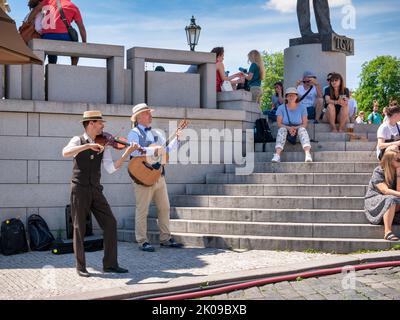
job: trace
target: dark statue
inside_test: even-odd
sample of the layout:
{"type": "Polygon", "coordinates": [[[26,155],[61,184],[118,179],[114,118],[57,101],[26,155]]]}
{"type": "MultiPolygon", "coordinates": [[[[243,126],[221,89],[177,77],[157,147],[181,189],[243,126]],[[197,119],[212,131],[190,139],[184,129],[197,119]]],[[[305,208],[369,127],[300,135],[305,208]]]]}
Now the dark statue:
{"type": "Polygon", "coordinates": [[[297,13],[301,36],[301,38],[290,39],[290,46],[294,46],[307,44],[322,43],[322,51],[341,52],[347,55],[354,55],[354,40],[337,34],[333,30],[330,17],[330,10],[328,0],[313,0],[313,4],[314,8],[316,21],[318,29],[318,33],[314,33],[311,28],[311,15],[310,0],[297,0],[297,13]]]}
{"type": "MultiPolygon", "coordinates": [[[[330,11],[329,7],[328,0],[313,0],[316,22],[317,22],[318,30],[320,35],[325,35],[335,33],[332,29],[330,17],[330,11]]],[[[311,29],[310,0],[297,0],[297,12],[300,30],[302,37],[313,36],[317,36],[317,34],[313,33],[311,29]]]]}

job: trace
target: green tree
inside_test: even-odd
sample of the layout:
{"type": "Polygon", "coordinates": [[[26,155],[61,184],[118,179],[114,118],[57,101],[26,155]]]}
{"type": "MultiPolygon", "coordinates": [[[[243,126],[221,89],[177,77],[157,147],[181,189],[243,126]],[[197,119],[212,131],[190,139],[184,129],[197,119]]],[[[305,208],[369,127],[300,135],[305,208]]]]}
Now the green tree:
{"type": "Polygon", "coordinates": [[[274,88],[274,84],[278,81],[283,81],[284,75],[284,56],[283,52],[278,52],[270,54],[266,52],[263,52],[263,57],[266,73],[265,78],[262,85],[263,86],[262,109],[264,110],[268,110],[272,107],[271,97],[275,92],[274,88]]]}
{"type": "Polygon", "coordinates": [[[380,56],[368,62],[365,62],[362,66],[362,71],[359,77],[360,79],[360,86],[353,95],[358,102],[359,109],[364,111],[367,113],[372,112],[373,104],[374,99],[378,101],[382,111],[383,107],[388,106],[391,99],[399,99],[400,95],[400,61],[397,57],[389,56],[380,56]]]}

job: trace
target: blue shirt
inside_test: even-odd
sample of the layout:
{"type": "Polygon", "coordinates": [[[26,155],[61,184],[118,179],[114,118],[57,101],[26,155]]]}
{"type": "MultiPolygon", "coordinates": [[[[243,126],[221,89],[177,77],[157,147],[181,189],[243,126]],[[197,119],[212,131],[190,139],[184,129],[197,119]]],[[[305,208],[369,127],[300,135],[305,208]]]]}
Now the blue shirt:
{"type": "Polygon", "coordinates": [[[276,113],[276,117],[281,116],[283,119],[282,123],[287,126],[291,125],[296,126],[302,125],[303,123],[303,117],[307,117],[308,115],[307,110],[305,106],[298,105],[298,106],[295,110],[291,110],[287,107],[288,113],[286,113],[285,106],[285,104],[284,104],[280,106],[279,107],[276,113]],[[290,119],[290,123],[289,124],[288,114],[290,119]]]}
{"type": "MultiPolygon", "coordinates": [[[[142,131],[146,133],[146,140],[154,144],[161,146],[165,144],[166,140],[164,134],[158,130],[153,129],[148,131],[145,130],[145,127],[139,124],[138,126],[142,131]]],[[[128,142],[130,143],[134,142],[139,144],[139,136],[137,132],[132,129],[128,135],[128,142]]],[[[171,141],[169,145],[165,149],[168,154],[179,146],[178,140],[176,138],[171,141]]],[[[146,152],[146,156],[154,156],[154,147],[149,147],[147,148],[143,148],[146,152]]],[[[133,157],[144,156],[137,150],[130,155],[133,157]]]]}
{"type": "Polygon", "coordinates": [[[252,63],[249,70],[249,73],[253,73],[253,77],[252,80],[249,80],[249,83],[248,83],[250,87],[254,87],[256,86],[260,87],[261,86],[260,71],[260,70],[257,64],[253,63],[252,63]]]}

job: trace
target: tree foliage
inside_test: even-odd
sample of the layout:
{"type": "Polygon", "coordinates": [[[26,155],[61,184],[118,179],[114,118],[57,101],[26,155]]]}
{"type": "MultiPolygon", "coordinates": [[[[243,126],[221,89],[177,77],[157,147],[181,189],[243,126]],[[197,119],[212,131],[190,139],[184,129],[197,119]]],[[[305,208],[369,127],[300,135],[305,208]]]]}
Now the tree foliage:
{"type": "Polygon", "coordinates": [[[275,93],[274,87],[274,83],[278,81],[283,81],[284,77],[284,56],[283,52],[278,52],[270,54],[266,52],[263,52],[263,57],[266,73],[266,75],[262,85],[263,87],[263,91],[262,106],[263,110],[270,109],[272,104],[271,100],[271,96],[275,93]]]}
{"type": "Polygon", "coordinates": [[[354,94],[354,96],[358,102],[359,109],[367,112],[372,112],[373,105],[373,101],[378,100],[382,112],[383,107],[388,106],[391,99],[397,99],[399,102],[400,94],[400,61],[397,57],[389,56],[379,56],[376,58],[363,64],[360,76],[360,85],[354,94]]]}

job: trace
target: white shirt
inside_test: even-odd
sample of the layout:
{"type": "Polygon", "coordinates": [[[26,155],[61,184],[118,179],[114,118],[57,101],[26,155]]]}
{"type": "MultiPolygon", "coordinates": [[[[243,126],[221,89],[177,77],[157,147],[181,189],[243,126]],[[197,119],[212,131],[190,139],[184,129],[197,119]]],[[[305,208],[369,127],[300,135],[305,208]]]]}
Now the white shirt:
{"type": "MultiPolygon", "coordinates": [[[[315,86],[314,85],[312,89],[310,92],[300,103],[300,105],[306,107],[306,108],[313,107],[317,98],[318,94],[317,95],[317,90],[315,86]]],[[[302,85],[301,85],[297,87],[298,95],[299,95],[299,99],[301,99],[309,89],[305,90],[304,86],[302,85]]]]}
{"type": "MultiPolygon", "coordinates": [[[[391,126],[389,122],[384,122],[379,128],[377,133],[377,137],[378,139],[391,140],[399,140],[400,138],[400,132],[399,134],[400,126],[398,125],[391,126]]],[[[379,156],[381,148],[377,147],[377,156],[379,156]]]]}
{"type": "MultiPolygon", "coordinates": [[[[118,170],[115,168],[111,153],[111,151],[110,147],[105,147],[102,162],[105,169],[109,174],[112,174],[118,170]]],[[[79,136],[74,136],[70,141],[67,146],[63,149],[63,152],[68,152],[71,148],[76,147],[81,145],[81,140],[79,136]]],[[[96,143],[87,135],[86,131],[83,135],[84,139],[90,143],[96,143]]]]}
{"type": "MultiPolygon", "coordinates": [[[[152,143],[156,143],[157,145],[162,146],[165,144],[166,140],[161,132],[157,132],[156,128],[151,130],[146,131],[144,126],[143,126],[139,124],[138,127],[143,131],[146,133],[146,140],[152,143]],[[158,139],[157,144],[155,140],[155,138],[153,132],[157,135],[158,139]]],[[[138,133],[132,130],[131,130],[128,136],[128,139],[129,143],[135,142],[135,143],[139,144],[139,137],[138,133]]],[[[166,148],[166,152],[169,153],[178,147],[179,143],[176,137],[175,139],[171,141],[169,145],[166,148]]],[[[154,154],[154,147],[146,147],[148,148],[143,148],[146,152],[146,156],[153,156],[154,154]]],[[[139,151],[134,151],[131,155],[132,157],[143,156],[139,151]]]]}
{"type": "Polygon", "coordinates": [[[357,102],[354,98],[350,98],[348,102],[349,112],[349,117],[351,118],[356,114],[358,113],[358,107],[357,102]]]}
{"type": "MultiPolygon", "coordinates": [[[[41,12],[37,14],[34,21],[36,33],[37,32],[41,34],[42,30],[42,22],[43,16],[41,12]]],[[[24,22],[28,22],[27,21],[29,17],[30,13],[25,17],[24,22]]]]}

